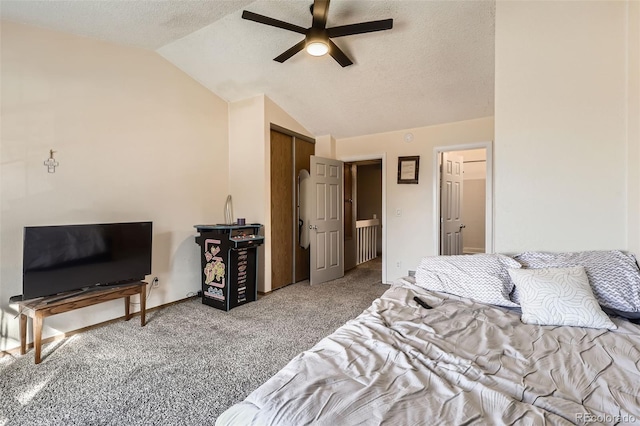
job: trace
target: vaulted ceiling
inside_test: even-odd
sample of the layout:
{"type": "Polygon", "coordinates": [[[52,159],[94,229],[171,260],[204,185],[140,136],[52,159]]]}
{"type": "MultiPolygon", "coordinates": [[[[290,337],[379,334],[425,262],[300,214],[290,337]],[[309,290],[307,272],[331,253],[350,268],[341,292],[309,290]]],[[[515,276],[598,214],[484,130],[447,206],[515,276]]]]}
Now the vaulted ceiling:
{"type": "Polygon", "coordinates": [[[393,17],[394,25],[391,30],[337,38],[333,40],[353,61],[354,65],[343,68],[329,56],[313,57],[302,51],[283,63],[272,61],[275,57],[303,39],[304,35],[241,19],[242,10],[248,10],[306,28],[311,25],[310,0],[255,1],[235,0],[192,1],[188,0],[124,1],[0,0],[0,15],[4,19],[150,50],[154,50],[219,96],[231,102],[265,93],[314,135],[332,135],[338,138],[412,128],[489,116],[493,115],[494,83],[494,39],[495,5],[493,1],[367,0],[333,0],[330,4],[327,23],[330,27],[393,17]]]}

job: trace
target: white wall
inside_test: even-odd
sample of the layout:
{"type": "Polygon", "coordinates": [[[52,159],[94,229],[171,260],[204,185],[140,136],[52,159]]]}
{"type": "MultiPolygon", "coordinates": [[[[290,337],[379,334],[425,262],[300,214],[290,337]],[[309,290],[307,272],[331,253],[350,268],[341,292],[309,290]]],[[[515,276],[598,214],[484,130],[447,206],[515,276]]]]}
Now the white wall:
{"type": "Polygon", "coordinates": [[[329,135],[325,135],[321,136],[317,136],[315,140],[316,140],[316,146],[315,155],[320,157],[332,159],[336,159],[336,140],[333,136],[329,135]]]}
{"type": "Polygon", "coordinates": [[[229,191],[233,200],[234,220],[239,217],[244,217],[248,223],[265,223],[265,213],[262,207],[266,199],[265,189],[263,183],[265,170],[264,117],[264,96],[259,96],[229,104],[229,191]]]}
{"type": "Polygon", "coordinates": [[[270,176],[270,125],[274,124],[308,137],[313,137],[305,128],[267,97],[259,96],[229,104],[229,192],[232,196],[235,217],[246,217],[248,223],[253,222],[264,224],[265,243],[260,250],[260,261],[259,275],[258,290],[262,292],[271,292],[271,216],[270,201],[271,197],[270,176]]]}
{"type": "Polygon", "coordinates": [[[492,141],[493,137],[493,117],[446,124],[336,140],[336,159],[343,159],[386,154],[386,257],[386,282],[390,283],[399,278],[406,275],[408,270],[414,270],[423,256],[434,255],[434,239],[438,237],[433,234],[433,208],[432,201],[434,196],[433,167],[434,147],[492,141]],[[399,156],[415,156],[420,155],[418,184],[397,184],[397,160],[399,156]],[[404,141],[404,135],[409,132],[413,134],[413,141],[408,143],[404,141]],[[401,216],[396,216],[396,209],[401,209],[401,216]]]}
{"type": "Polygon", "coordinates": [[[266,96],[264,96],[265,108],[265,121],[267,125],[265,132],[265,137],[269,138],[270,124],[275,124],[283,128],[310,138],[314,137],[311,133],[298,122],[290,115],[270,99],[266,96]]]}
{"type": "MultiPolygon", "coordinates": [[[[22,293],[22,235],[24,225],[39,225],[149,220],[154,223],[152,274],[160,279],[160,288],[154,289],[148,301],[150,307],[181,299],[200,288],[200,261],[193,224],[223,221],[223,206],[228,187],[227,104],[155,53],[10,23],[2,22],[2,59],[1,200],[0,239],[2,249],[0,263],[0,350],[17,346],[18,330],[15,307],[7,303],[10,296],[22,293]],[[60,166],[50,175],[43,163],[52,147],[60,166]]],[[[122,299],[47,318],[43,337],[97,323],[124,315],[122,299]]]]}
{"type": "Polygon", "coordinates": [[[638,242],[629,243],[629,229],[638,229],[638,136],[630,134],[628,121],[637,123],[638,117],[632,117],[628,108],[638,102],[637,32],[638,20],[629,19],[630,2],[616,1],[576,2],[498,1],[496,12],[495,180],[495,239],[497,252],[513,252],[528,250],[638,249],[638,242]],[[636,54],[635,69],[628,67],[629,52],[636,54]],[[630,42],[630,29],[635,29],[635,40],[630,42]],[[636,86],[635,92],[629,89],[632,80],[636,86]],[[630,208],[629,202],[634,196],[636,204],[630,208]],[[627,158],[630,151],[635,153],[631,159],[627,158]]]}
{"type": "Polygon", "coordinates": [[[627,70],[628,102],[627,114],[628,160],[628,211],[627,216],[628,228],[628,249],[640,256],[640,1],[631,1],[627,3],[628,10],[627,24],[628,38],[627,36],[628,50],[627,70]]]}

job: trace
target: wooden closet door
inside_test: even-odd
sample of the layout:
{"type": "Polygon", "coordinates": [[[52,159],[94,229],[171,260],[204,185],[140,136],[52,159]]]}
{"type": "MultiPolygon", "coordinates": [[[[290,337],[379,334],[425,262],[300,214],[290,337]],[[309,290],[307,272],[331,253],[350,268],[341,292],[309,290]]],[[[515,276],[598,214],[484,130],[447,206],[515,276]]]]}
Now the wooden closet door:
{"type": "Polygon", "coordinates": [[[294,214],[294,200],[293,169],[294,165],[293,150],[293,138],[272,129],[270,133],[271,183],[271,260],[272,267],[271,288],[274,290],[294,282],[293,272],[294,252],[294,214]]]}

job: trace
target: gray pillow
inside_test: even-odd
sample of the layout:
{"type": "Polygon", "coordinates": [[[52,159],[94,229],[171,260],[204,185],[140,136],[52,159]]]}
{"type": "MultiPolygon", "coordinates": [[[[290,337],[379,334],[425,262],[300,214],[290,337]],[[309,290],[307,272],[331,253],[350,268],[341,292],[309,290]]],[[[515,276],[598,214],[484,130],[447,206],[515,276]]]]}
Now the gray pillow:
{"type": "MultiPolygon", "coordinates": [[[[513,257],[524,267],[532,269],[547,268],[565,268],[577,266],[584,267],[594,294],[600,305],[604,308],[616,310],[618,315],[626,317],[625,313],[631,315],[640,313],[640,272],[634,256],[617,250],[610,251],[591,251],[558,253],[536,252],[525,252],[513,257]]],[[[519,293],[516,285],[510,299],[519,304],[519,293]]]]}
{"type": "Polygon", "coordinates": [[[475,254],[472,255],[436,256],[423,258],[415,272],[416,285],[429,290],[447,293],[468,298],[484,303],[509,307],[518,306],[508,298],[513,288],[513,283],[510,278],[508,269],[521,267],[519,263],[509,257],[498,254],[475,254]]]}

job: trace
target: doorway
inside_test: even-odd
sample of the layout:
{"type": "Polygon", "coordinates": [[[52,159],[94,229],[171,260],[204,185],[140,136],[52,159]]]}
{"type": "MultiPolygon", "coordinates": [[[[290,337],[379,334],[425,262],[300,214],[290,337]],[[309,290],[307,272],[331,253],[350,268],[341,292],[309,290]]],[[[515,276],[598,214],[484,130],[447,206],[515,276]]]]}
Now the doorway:
{"type": "Polygon", "coordinates": [[[386,246],[385,223],[386,194],[385,187],[386,178],[385,163],[385,154],[362,157],[343,158],[344,164],[345,187],[344,192],[344,213],[345,223],[344,238],[345,270],[352,269],[359,265],[365,265],[371,263],[381,264],[381,281],[386,283],[386,246]]]}
{"type": "Polygon", "coordinates": [[[441,255],[493,253],[493,235],[492,148],[491,142],[434,148],[434,218],[435,252],[441,255]]]}

